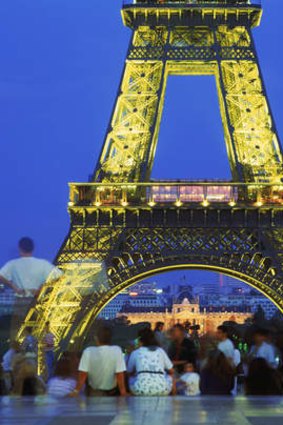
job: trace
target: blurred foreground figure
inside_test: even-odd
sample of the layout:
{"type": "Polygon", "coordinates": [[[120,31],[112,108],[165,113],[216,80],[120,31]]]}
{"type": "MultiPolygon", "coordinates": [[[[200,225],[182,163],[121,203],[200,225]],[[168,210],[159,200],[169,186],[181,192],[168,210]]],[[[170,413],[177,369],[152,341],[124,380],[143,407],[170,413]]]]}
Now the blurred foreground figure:
{"type": "Polygon", "coordinates": [[[264,329],[257,329],[254,334],[254,344],[251,348],[249,355],[249,360],[252,361],[253,359],[260,358],[264,359],[271,368],[277,368],[277,364],[275,356],[275,349],[273,345],[269,341],[269,332],[264,329]]]}
{"type": "Polygon", "coordinates": [[[43,342],[43,348],[47,370],[47,381],[53,376],[54,368],[54,362],[55,358],[54,354],[55,340],[55,335],[51,332],[50,327],[50,322],[46,322],[44,333],[43,342]]]}
{"type": "Polygon", "coordinates": [[[13,384],[13,361],[17,354],[21,352],[21,348],[20,344],[16,341],[12,341],[10,344],[10,348],[9,349],[3,356],[2,360],[3,376],[5,383],[6,388],[9,393],[12,390],[13,384]]]}
{"type": "Polygon", "coordinates": [[[278,371],[274,370],[268,363],[264,358],[258,357],[253,359],[251,363],[249,368],[249,372],[245,384],[245,389],[246,395],[263,396],[282,395],[283,393],[282,377],[278,371]]]}
{"type": "Polygon", "coordinates": [[[172,342],[169,348],[169,356],[177,372],[180,374],[184,373],[184,368],[185,364],[190,363],[195,363],[197,355],[197,350],[193,341],[186,337],[186,331],[184,327],[180,324],[175,324],[171,331],[171,336],[172,342]]]}
{"type": "Polygon", "coordinates": [[[15,294],[16,298],[14,309],[12,325],[12,334],[15,334],[26,315],[34,298],[38,295],[42,286],[48,278],[56,280],[60,277],[61,273],[54,265],[43,259],[38,259],[33,256],[34,248],[34,241],[28,237],[24,237],[20,239],[18,246],[20,257],[6,263],[0,270],[0,282],[13,290],[15,294]]]}
{"type": "Polygon", "coordinates": [[[170,394],[173,389],[175,393],[173,378],[174,372],[173,365],[166,353],[160,346],[153,331],[147,328],[146,328],[139,331],[139,348],[131,353],[128,363],[127,371],[130,376],[129,384],[131,392],[135,395],[142,396],[165,396],[170,394]]]}
{"type": "Polygon", "coordinates": [[[219,351],[221,351],[225,356],[231,363],[233,365],[234,365],[235,355],[235,350],[233,342],[228,338],[228,330],[226,326],[222,325],[217,327],[217,339],[219,342],[217,347],[219,351]]]}
{"type": "Polygon", "coordinates": [[[104,326],[98,329],[96,337],[97,339],[97,346],[89,347],[84,350],[80,361],[78,381],[75,389],[70,394],[70,396],[77,396],[83,388],[88,379],[89,390],[87,395],[91,396],[103,396],[126,395],[125,376],[126,367],[122,351],[120,347],[111,345],[112,336],[112,332],[110,328],[104,326]]]}
{"type": "Polygon", "coordinates": [[[200,387],[202,395],[231,395],[234,385],[234,381],[235,371],[230,361],[221,350],[214,350],[209,353],[208,358],[206,364],[202,370],[200,376],[200,387]]]}

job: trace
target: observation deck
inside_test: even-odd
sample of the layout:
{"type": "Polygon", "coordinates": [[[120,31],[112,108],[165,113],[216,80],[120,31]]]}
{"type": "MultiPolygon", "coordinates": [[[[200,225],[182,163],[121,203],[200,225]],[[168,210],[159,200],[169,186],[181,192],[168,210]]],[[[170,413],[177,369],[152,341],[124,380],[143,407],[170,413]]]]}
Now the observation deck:
{"type": "Polygon", "coordinates": [[[151,208],[226,208],[237,208],[242,207],[257,208],[261,207],[276,208],[276,207],[283,208],[283,184],[253,183],[237,183],[226,181],[191,181],[151,181],[153,182],[129,183],[70,183],[70,197],[69,208],[74,209],[84,207],[92,209],[103,208],[142,208],[146,207],[151,208]]]}
{"type": "Polygon", "coordinates": [[[260,24],[262,13],[261,0],[123,0],[122,16],[124,25],[134,29],[141,25],[152,26],[195,26],[202,25],[211,27],[223,25],[255,27],[260,24]]]}

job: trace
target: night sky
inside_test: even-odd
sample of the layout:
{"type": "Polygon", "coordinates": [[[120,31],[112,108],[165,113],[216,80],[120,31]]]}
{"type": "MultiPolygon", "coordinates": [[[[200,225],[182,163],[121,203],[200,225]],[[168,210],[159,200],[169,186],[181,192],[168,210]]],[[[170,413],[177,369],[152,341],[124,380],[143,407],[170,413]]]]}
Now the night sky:
{"type": "MultiPolygon", "coordinates": [[[[96,163],[115,98],[130,36],[130,30],[123,27],[120,15],[121,0],[12,0],[7,2],[1,2],[0,11],[0,141],[1,214],[0,229],[1,241],[0,264],[17,255],[17,240],[25,234],[34,238],[37,246],[36,255],[53,260],[68,230],[69,222],[67,211],[68,181],[87,181],[96,163]]],[[[158,148],[152,178],[231,178],[226,153],[214,79],[207,77],[169,77],[158,148]]],[[[266,85],[279,133],[283,135],[282,26],[283,0],[263,0],[264,14],[261,27],[253,31],[266,85]]]]}

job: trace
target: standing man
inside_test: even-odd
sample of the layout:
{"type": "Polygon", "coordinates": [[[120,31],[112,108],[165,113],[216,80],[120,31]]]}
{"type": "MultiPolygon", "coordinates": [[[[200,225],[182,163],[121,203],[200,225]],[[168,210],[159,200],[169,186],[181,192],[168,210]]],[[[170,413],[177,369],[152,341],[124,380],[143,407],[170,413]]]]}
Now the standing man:
{"type": "Polygon", "coordinates": [[[155,337],[161,348],[163,348],[167,353],[168,349],[168,342],[166,337],[164,333],[164,326],[165,326],[164,322],[159,322],[161,321],[157,322],[155,327],[154,332],[155,337]]]}
{"type": "Polygon", "coordinates": [[[266,360],[270,367],[275,368],[278,366],[276,362],[275,350],[273,346],[268,342],[269,333],[267,330],[258,328],[255,332],[254,335],[254,345],[252,346],[248,356],[249,356],[250,361],[256,358],[262,358],[266,360]]]}
{"type": "Polygon", "coordinates": [[[47,371],[47,381],[53,376],[54,366],[54,354],[55,338],[54,334],[50,331],[50,322],[46,322],[45,329],[45,331],[43,339],[43,349],[45,356],[45,360],[47,371]]]}
{"type": "Polygon", "coordinates": [[[22,343],[21,348],[26,358],[33,362],[36,367],[37,367],[38,361],[38,342],[36,338],[32,335],[32,328],[28,326],[25,330],[26,335],[22,343]]]}
{"type": "Polygon", "coordinates": [[[175,324],[172,329],[171,334],[172,343],[169,349],[169,356],[174,366],[179,374],[184,373],[184,368],[185,364],[190,363],[195,364],[197,354],[197,350],[193,341],[186,337],[186,331],[184,327],[180,324],[175,324]]]}
{"type": "Polygon", "coordinates": [[[217,345],[218,350],[222,352],[225,356],[231,363],[234,367],[235,350],[233,342],[228,338],[228,334],[229,334],[227,327],[223,325],[219,326],[218,326],[217,330],[217,334],[216,334],[218,342],[218,347],[217,345]]]}
{"type": "Polygon", "coordinates": [[[14,291],[16,298],[14,309],[14,314],[12,328],[12,333],[16,333],[20,324],[24,319],[34,298],[38,295],[42,286],[50,275],[53,280],[55,280],[59,278],[62,272],[56,268],[52,264],[45,260],[36,258],[33,256],[34,248],[34,243],[32,239],[28,237],[24,237],[20,239],[18,246],[20,257],[6,263],[0,270],[0,281],[5,285],[14,291]]]}

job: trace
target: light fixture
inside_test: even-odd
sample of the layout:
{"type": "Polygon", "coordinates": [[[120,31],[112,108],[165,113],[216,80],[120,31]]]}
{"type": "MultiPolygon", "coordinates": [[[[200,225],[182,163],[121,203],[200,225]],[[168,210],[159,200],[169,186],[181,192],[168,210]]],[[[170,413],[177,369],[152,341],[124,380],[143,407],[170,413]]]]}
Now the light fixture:
{"type": "Polygon", "coordinates": [[[96,208],[97,207],[101,206],[101,202],[100,201],[96,201],[95,204],[96,208]]]}
{"type": "Polygon", "coordinates": [[[179,200],[178,199],[175,203],[176,206],[178,207],[182,206],[182,202],[179,200]]]}
{"type": "Polygon", "coordinates": [[[237,203],[233,200],[232,199],[229,203],[229,206],[234,207],[236,204],[237,203]]]}
{"type": "Polygon", "coordinates": [[[150,207],[154,207],[156,204],[153,200],[151,201],[149,201],[148,204],[150,207]]]}
{"type": "Polygon", "coordinates": [[[261,207],[263,204],[263,202],[259,200],[259,202],[258,200],[255,204],[257,207],[261,207]]]}
{"type": "Polygon", "coordinates": [[[123,200],[121,203],[122,206],[125,207],[129,204],[128,203],[126,200],[123,200]]]}
{"type": "Polygon", "coordinates": [[[68,205],[70,207],[74,206],[74,202],[69,202],[68,205]]]}
{"type": "Polygon", "coordinates": [[[202,204],[204,207],[208,207],[209,206],[209,202],[206,198],[202,203],[202,204]]]}

